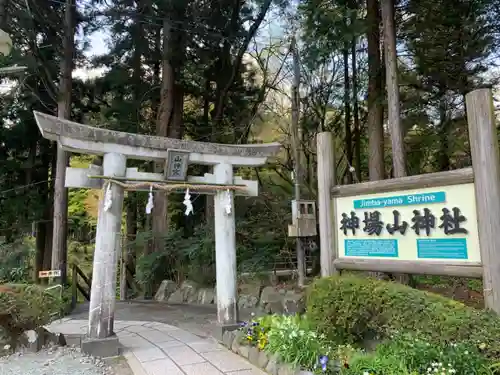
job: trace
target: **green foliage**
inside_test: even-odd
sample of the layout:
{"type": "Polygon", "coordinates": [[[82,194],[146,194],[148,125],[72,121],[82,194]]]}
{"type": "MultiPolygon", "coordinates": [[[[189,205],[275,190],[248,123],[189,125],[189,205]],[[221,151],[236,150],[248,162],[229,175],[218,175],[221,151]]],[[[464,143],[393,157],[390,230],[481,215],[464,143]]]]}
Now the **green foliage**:
{"type": "Polygon", "coordinates": [[[495,367],[485,355],[485,344],[479,346],[469,342],[433,342],[423,339],[415,333],[393,333],[371,351],[360,350],[348,345],[335,343],[324,334],[317,332],[315,322],[305,316],[288,316],[269,315],[241,323],[241,344],[253,346],[279,356],[281,361],[318,374],[353,375],[405,375],[444,374],[494,375],[495,367]]]}
{"type": "Polygon", "coordinates": [[[32,268],[30,263],[33,258],[34,250],[30,243],[26,241],[19,240],[12,243],[0,243],[0,257],[1,261],[0,270],[0,283],[15,283],[30,281],[30,272],[32,268]]]}
{"type": "Polygon", "coordinates": [[[413,334],[396,334],[377,346],[373,352],[367,353],[360,351],[352,354],[342,372],[343,375],[369,374],[374,375],[413,375],[436,374],[452,374],[489,375],[494,374],[494,368],[475,346],[467,343],[431,343],[421,339],[413,334]]]}
{"type": "Polygon", "coordinates": [[[60,315],[63,310],[64,305],[59,293],[55,289],[50,291],[41,286],[25,284],[5,284],[0,286],[0,325],[13,341],[24,331],[37,328],[46,324],[60,315]]]}
{"type": "Polygon", "coordinates": [[[70,189],[68,195],[68,216],[71,223],[72,227],[76,228],[81,227],[90,223],[95,223],[97,218],[90,217],[87,212],[86,201],[89,191],[88,189],[70,189]]]}
{"type": "Polygon", "coordinates": [[[256,347],[260,350],[264,350],[268,343],[268,338],[269,332],[273,325],[273,321],[276,317],[269,315],[265,317],[257,319],[252,319],[247,322],[245,321],[241,323],[240,332],[243,332],[242,340],[242,344],[256,347]]]}
{"type": "Polygon", "coordinates": [[[400,284],[368,278],[361,278],[353,276],[336,276],[316,280],[308,290],[307,301],[308,316],[317,325],[318,331],[339,342],[361,343],[364,339],[374,337],[387,338],[396,331],[413,333],[433,344],[440,344],[448,342],[465,343],[481,348],[486,356],[492,358],[500,358],[500,319],[492,313],[477,310],[465,306],[461,303],[430,293],[420,291],[400,284]]]}
{"type": "Polygon", "coordinates": [[[195,230],[193,235],[185,238],[182,230],[171,229],[165,236],[155,236],[150,232],[144,233],[133,243],[129,246],[139,247],[143,247],[152,241],[161,241],[163,245],[163,251],[150,253],[142,256],[138,261],[136,278],[140,285],[147,285],[156,286],[160,284],[162,280],[167,278],[172,280],[181,281],[187,278],[201,284],[213,284],[215,279],[215,266],[213,236],[213,231],[209,231],[204,227],[200,227],[195,230]]]}
{"type": "MultiPolygon", "coordinates": [[[[134,242],[128,244],[128,252],[141,251],[147,246],[151,246],[154,241],[162,241],[162,251],[150,253],[145,252],[138,262],[138,273],[136,277],[140,284],[156,286],[164,279],[180,281],[187,279],[197,282],[203,285],[215,285],[215,236],[212,226],[203,224],[195,227],[191,234],[182,229],[171,228],[167,234],[162,236],[149,232],[141,233],[134,242]]],[[[237,263],[239,272],[248,272],[252,273],[272,269],[276,259],[292,248],[287,237],[286,230],[288,209],[288,200],[278,199],[279,195],[266,194],[258,199],[241,200],[236,203],[236,211],[237,263]]]]}
{"type": "Polygon", "coordinates": [[[317,367],[319,356],[324,356],[331,357],[336,349],[336,347],[326,340],[326,336],[322,334],[318,334],[313,330],[310,329],[309,323],[306,319],[299,316],[284,316],[274,320],[268,335],[268,341],[267,350],[273,353],[279,354],[280,358],[285,362],[299,365],[305,369],[312,370],[317,367]]]}
{"type": "Polygon", "coordinates": [[[351,357],[345,367],[342,368],[341,373],[343,375],[357,375],[361,374],[366,375],[421,375],[417,372],[410,372],[405,365],[404,361],[401,357],[385,356],[381,356],[376,353],[366,353],[358,352],[351,357]]]}
{"type": "Polygon", "coordinates": [[[282,361],[310,371],[321,372],[329,371],[337,373],[347,357],[351,356],[355,350],[349,346],[338,346],[327,340],[325,335],[316,333],[306,316],[290,316],[268,315],[242,324],[240,329],[243,333],[242,344],[248,344],[277,355],[282,361]]]}
{"type": "Polygon", "coordinates": [[[489,364],[485,357],[482,355],[478,347],[469,343],[430,343],[424,340],[418,338],[414,335],[406,334],[400,334],[389,338],[384,344],[377,346],[376,355],[381,358],[403,359],[405,365],[408,369],[422,373],[428,372],[429,369],[439,368],[439,374],[443,371],[447,372],[451,369],[460,374],[481,374],[488,370],[489,364]],[[444,371],[443,367],[448,367],[444,371]]]}

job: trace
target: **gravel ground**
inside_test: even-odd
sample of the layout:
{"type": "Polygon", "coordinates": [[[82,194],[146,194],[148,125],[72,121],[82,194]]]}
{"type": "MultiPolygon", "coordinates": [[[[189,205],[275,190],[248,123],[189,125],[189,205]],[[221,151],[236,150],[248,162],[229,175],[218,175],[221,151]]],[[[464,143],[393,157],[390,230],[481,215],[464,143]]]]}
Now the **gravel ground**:
{"type": "Polygon", "coordinates": [[[106,362],[99,359],[89,357],[82,354],[79,348],[69,347],[52,347],[50,348],[45,348],[36,353],[18,352],[8,356],[0,358],[0,375],[110,375],[127,374],[123,367],[124,363],[120,360],[114,360],[106,362]]]}

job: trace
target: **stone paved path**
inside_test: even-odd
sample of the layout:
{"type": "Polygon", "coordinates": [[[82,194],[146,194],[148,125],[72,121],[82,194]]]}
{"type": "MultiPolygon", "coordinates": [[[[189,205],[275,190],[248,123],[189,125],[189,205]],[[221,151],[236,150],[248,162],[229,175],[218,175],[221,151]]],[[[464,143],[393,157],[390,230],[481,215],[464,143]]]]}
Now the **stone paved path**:
{"type": "MultiPolygon", "coordinates": [[[[265,375],[265,373],[237,355],[229,351],[209,336],[209,331],[201,336],[195,333],[196,329],[188,330],[161,322],[152,322],[151,315],[149,320],[115,320],[115,331],[123,348],[123,354],[135,375],[265,375]]],[[[87,328],[87,320],[72,317],[54,322],[47,327],[50,331],[63,333],[67,335],[84,334],[87,328]]],[[[202,314],[192,314],[197,316],[198,321],[203,322],[202,314]]],[[[200,332],[208,330],[202,323],[200,332]]],[[[164,316],[168,316],[170,311],[163,311],[164,316]]],[[[190,322],[191,327],[196,327],[196,322],[190,322]]],[[[146,309],[151,311],[151,305],[146,309]]],[[[190,310],[184,306],[184,311],[190,310]]],[[[171,319],[174,314],[170,314],[171,319]]]]}
{"type": "MultiPolygon", "coordinates": [[[[117,301],[115,309],[115,320],[136,321],[150,321],[163,323],[175,326],[200,336],[207,337],[212,336],[213,330],[217,321],[217,314],[215,305],[170,304],[152,301],[130,301],[125,302],[117,301]]],[[[83,320],[87,320],[89,307],[88,303],[78,305],[77,309],[71,314],[71,318],[83,320]]],[[[251,309],[240,309],[239,314],[241,319],[245,320],[249,318],[252,312],[258,312],[251,309]]]]}

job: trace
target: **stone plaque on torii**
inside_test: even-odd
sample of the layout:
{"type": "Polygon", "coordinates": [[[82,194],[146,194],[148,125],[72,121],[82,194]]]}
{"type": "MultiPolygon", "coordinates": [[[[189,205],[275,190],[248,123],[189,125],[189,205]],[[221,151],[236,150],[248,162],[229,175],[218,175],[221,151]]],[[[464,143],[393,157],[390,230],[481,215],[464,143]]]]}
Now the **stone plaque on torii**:
{"type": "Polygon", "coordinates": [[[121,220],[125,186],[129,190],[145,190],[144,185],[136,182],[157,183],[167,187],[170,182],[175,191],[184,186],[200,186],[199,194],[214,194],[217,303],[218,323],[223,327],[236,325],[238,321],[237,296],[237,278],[234,210],[232,208],[234,195],[258,196],[258,181],[245,180],[233,175],[233,166],[263,166],[271,156],[275,156],[281,149],[280,143],[245,145],[234,145],[216,144],[129,133],[97,128],[69,121],[34,111],[35,118],[43,137],[56,142],[66,151],[103,156],[102,168],[93,164],[87,169],[67,167],[65,186],[69,188],[106,189],[99,205],[89,315],[88,344],[114,339],[113,325],[116,296],[117,259],[121,251],[121,220]],[[126,168],[126,158],[165,162],[165,174],[140,172],[135,168],[126,168]],[[202,176],[187,176],[183,182],[182,175],[188,164],[214,165],[213,173],[202,176]]]}

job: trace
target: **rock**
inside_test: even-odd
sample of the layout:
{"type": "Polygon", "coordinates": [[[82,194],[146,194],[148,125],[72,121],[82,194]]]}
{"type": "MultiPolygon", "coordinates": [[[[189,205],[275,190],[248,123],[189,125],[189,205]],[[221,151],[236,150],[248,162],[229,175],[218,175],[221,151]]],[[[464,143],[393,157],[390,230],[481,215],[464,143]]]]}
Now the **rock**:
{"type": "Polygon", "coordinates": [[[232,344],[229,349],[236,353],[238,353],[240,347],[243,339],[244,337],[244,332],[240,331],[233,331],[234,337],[232,344]]]}
{"type": "Polygon", "coordinates": [[[240,345],[239,340],[233,339],[231,346],[228,348],[232,351],[236,353],[238,353],[239,347],[240,345]]]}
{"type": "Polygon", "coordinates": [[[278,301],[275,301],[267,303],[266,306],[268,313],[275,314],[283,314],[284,311],[283,302],[282,300],[278,301]]]}
{"type": "Polygon", "coordinates": [[[239,296],[238,301],[238,308],[242,309],[247,308],[252,308],[256,307],[259,301],[258,297],[251,295],[247,295],[243,294],[239,296]]]}
{"type": "Polygon", "coordinates": [[[20,339],[20,343],[27,351],[32,352],[37,352],[43,347],[44,343],[44,330],[43,328],[39,330],[30,330],[26,331],[21,335],[20,339]]]}
{"type": "Polygon", "coordinates": [[[249,348],[248,359],[253,365],[258,366],[258,363],[260,351],[255,347],[251,347],[249,348]]]}
{"type": "Polygon", "coordinates": [[[48,346],[46,345],[66,346],[67,342],[65,336],[61,333],[54,333],[47,331],[45,331],[43,343],[43,345],[48,346]]]}
{"type": "Polygon", "coordinates": [[[278,375],[279,361],[279,356],[275,354],[270,357],[266,366],[265,369],[266,372],[271,375],[278,375]]]}
{"type": "Polygon", "coordinates": [[[180,288],[172,293],[168,299],[169,304],[170,303],[179,304],[184,302],[184,295],[182,290],[180,288]]]}
{"type": "Polygon", "coordinates": [[[267,365],[269,361],[269,356],[266,352],[262,351],[259,351],[257,366],[262,369],[266,368],[267,365]]]}
{"type": "Polygon", "coordinates": [[[202,304],[210,304],[214,303],[215,299],[215,294],[214,289],[210,288],[203,288],[198,291],[198,294],[197,303],[202,304]]]}
{"type": "Polygon", "coordinates": [[[241,295],[246,295],[253,296],[259,299],[263,285],[261,280],[249,279],[245,280],[243,280],[239,283],[238,288],[238,294],[241,295]]]}
{"type": "Polygon", "coordinates": [[[193,303],[197,302],[198,296],[198,284],[192,281],[187,280],[182,283],[180,289],[183,293],[183,301],[189,303],[193,303]]]}
{"type": "Polygon", "coordinates": [[[177,285],[174,281],[170,280],[163,280],[155,295],[155,300],[158,301],[167,301],[173,292],[174,293],[177,289],[177,285]]]}
{"type": "Polygon", "coordinates": [[[304,298],[303,294],[296,293],[290,291],[284,296],[283,301],[283,312],[291,315],[294,314],[300,314],[305,312],[305,305],[304,298]]]}
{"type": "Polygon", "coordinates": [[[272,302],[279,302],[282,300],[282,296],[278,290],[275,289],[277,288],[270,286],[268,286],[263,289],[261,294],[260,296],[260,300],[261,304],[266,304],[272,302]]]}
{"type": "Polygon", "coordinates": [[[240,345],[238,349],[237,354],[238,354],[243,357],[247,359],[249,358],[249,353],[250,347],[246,345],[240,345]]]}
{"type": "Polygon", "coordinates": [[[294,366],[290,364],[280,364],[278,367],[278,372],[277,370],[278,375],[296,375],[298,371],[298,369],[294,366]]]}
{"type": "Polygon", "coordinates": [[[267,286],[263,289],[260,298],[260,305],[266,313],[270,313],[283,314],[283,301],[284,295],[278,290],[274,287],[267,286]]]}
{"type": "Polygon", "coordinates": [[[231,331],[225,331],[223,334],[222,341],[223,345],[229,349],[231,349],[235,336],[235,334],[231,331]]]}

